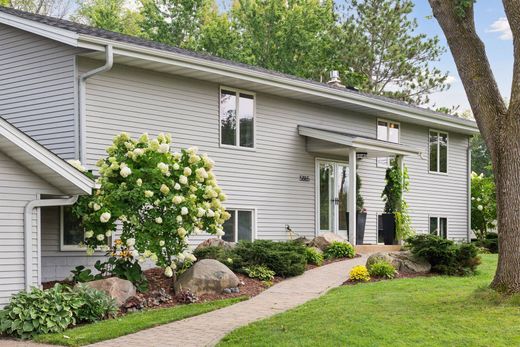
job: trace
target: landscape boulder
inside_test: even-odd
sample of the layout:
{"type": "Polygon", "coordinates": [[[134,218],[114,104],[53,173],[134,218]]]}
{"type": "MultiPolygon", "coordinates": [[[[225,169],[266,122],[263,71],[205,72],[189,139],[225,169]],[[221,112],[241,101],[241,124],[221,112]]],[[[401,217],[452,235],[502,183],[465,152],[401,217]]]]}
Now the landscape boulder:
{"type": "Polygon", "coordinates": [[[190,268],[180,276],[174,284],[174,289],[176,294],[188,290],[195,295],[212,294],[222,294],[226,288],[237,288],[240,282],[238,278],[227,266],[216,260],[212,259],[204,259],[199,261],[198,261],[190,268]]]}
{"type": "Polygon", "coordinates": [[[223,240],[219,238],[211,238],[207,239],[201,243],[196,247],[196,250],[200,250],[209,247],[219,247],[225,249],[229,249],[234,248],[236,244],[232,242],[228,242],[223,240]]]}
{"type": "Polygon", "coordinates": [[[334,242],[340,242],[349,243],[346,239],[337,234],[331,232],[327,232],[327,233],[320,234],[320,235],[314,238],[310,244],[310,246],[313,246],[323,251],[334,242]]]}
{"type": "Polygon", "coordinates": [[[136,289],[134,285],[130,281],[122,279],[115,277],[111,277],[105,279],[97,280],[85,283],[85,285],[90,287],[104,292],[114,299],[119,307],[122,305],[131,297],[136,295],[136,289]]]}
{"type": "Polygon", "coordinates": [[[381,252],[375,253],[369,256],[366,263],[367,267],[377,262],[378,261],[383,260],[391,264],[395,267],[398,272],[403,273],[411,274],[418,273],[425,273],[430,272],[431,268],[431,264],[427,261],[421,258],[414,256],[411,252],[407,251],[401,251],[397,252],[381,252]]]}

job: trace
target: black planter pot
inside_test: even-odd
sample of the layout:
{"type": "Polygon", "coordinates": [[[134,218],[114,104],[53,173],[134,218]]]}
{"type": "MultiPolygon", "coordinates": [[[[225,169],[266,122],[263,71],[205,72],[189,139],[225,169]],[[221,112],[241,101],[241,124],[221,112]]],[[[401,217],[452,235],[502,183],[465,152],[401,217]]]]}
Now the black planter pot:
{"type": "Polygon", "coordinates": [[[383,215],[382,213],[383,234],[384,244],[387,245],[392,245],[396,244],[396,228],[395,217],[393,213],[384,213],[383,215]]]}
{"type": "Polygon", "coordinates": [[[364,241],[365,229],[366,224],[367,214],[366,212],[357,212],[356,217],[356,244],[358,245],[362,245],[364,241]]]}
{"type": "MultiPolygon", "coordinates": [[[[360,212],[356,212],[356,244],[359,245],[363,244],[364,238],[367,213],[360,212]]],[[[347,228],[347,232],[349,236],[349,212],[346,212],[347,228]]],[[[349,242],[353,242],[350,239],[349,242]]]]}

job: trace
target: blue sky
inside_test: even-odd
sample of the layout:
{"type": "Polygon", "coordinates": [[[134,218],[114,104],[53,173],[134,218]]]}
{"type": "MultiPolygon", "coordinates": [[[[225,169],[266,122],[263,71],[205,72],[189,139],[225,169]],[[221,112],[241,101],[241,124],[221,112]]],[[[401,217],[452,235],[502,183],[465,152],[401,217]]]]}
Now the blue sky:
{"type": "MultiPolygon", "coordinates": [[[[475,7],[475,19],[477,31],[485,45],[487,54],[500,90],[504,98],[509,98],[511,87],[511,81],[513,62],[512,38],[501,1],[493,0],[477,0],[475,7]]],[[[437,35],[440,39],[442,45],[448,50],[435,65],[444,71],[448,71],[452,81],[450,90],[433,94],[430,99],[438,106],[449,106],[460,105],[460,112],[470,108],[463,86],[458,75],[456,67],[441,29],[435,18],[428,18],[433,14],[427,0],[414,0],[415,6],[413,15],[418,19],[419,24],[418,31],[432,36],[437,35]]]]}

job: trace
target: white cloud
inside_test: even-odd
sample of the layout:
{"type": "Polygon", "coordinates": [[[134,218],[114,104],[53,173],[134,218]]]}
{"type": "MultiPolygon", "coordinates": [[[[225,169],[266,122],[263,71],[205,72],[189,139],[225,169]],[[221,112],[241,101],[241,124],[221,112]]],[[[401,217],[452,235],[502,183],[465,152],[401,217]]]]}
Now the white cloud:
{"type": "Polygon", "coordinates": [[[452,84],[458,81],[456,77],[451,75],[448,75],[445,81],[445,84],[452,84]]]}
{"type": "Polygon", "coordinates": [[[498,33],[499,33],[499,39],[502,40],[511,40],[513,39],[512,32],[509,25],[508,21],[506,17],[501,17],[492,23],[487,31],[487,32],[498,33]]]}

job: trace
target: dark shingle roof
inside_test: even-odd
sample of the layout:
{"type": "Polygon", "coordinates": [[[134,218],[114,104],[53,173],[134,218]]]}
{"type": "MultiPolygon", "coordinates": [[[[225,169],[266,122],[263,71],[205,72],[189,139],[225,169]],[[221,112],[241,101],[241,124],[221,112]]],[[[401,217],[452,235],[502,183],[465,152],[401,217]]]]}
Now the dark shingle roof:
{"type": "MultiPolygon", "coordinates": [[[[29,20],[70,31],[75,33],[107,39],[111,40],[150,48],[174,53],[243,68],[268,74],[324,87],[341,91],[346,94],[363,96],[374,99],[418,110],[427,111],[433,114],[451,119],[466,120],[457,116],[441,113],[406,103],[402,101],[390,98],[331,85],[263,68],[229,60],[200,52],[196,52],[157,42],[93,27],[78,23],[62,19],[30,13],[5,7],[0,6],[0,11],[12,15],[29,20]]],[[[474,124],[474,122],[467,120],[468,124],[474,124]]]]}

